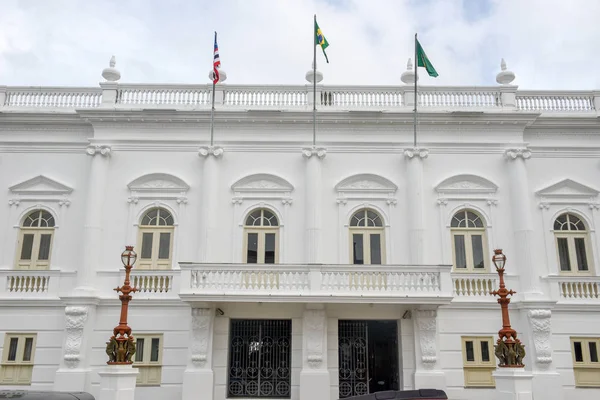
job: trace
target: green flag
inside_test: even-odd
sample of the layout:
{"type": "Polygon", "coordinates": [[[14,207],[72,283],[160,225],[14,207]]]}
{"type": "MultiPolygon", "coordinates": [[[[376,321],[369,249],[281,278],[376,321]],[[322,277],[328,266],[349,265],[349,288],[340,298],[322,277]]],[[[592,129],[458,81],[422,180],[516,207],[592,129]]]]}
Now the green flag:
{"type": "Polygon", "coordinates": [[[319,27],[316,20],[316,15],[315,18],[314,22],[315,34],[315,45],[320,45],[326,59],[327,63],[329,63],[325,50],[329,45],[328,41],[327,41],[319,27]]]}
{"type": "Polygon", "coordinates": [[[436,77],[438,76],[438,74],[425,53],[418,40],[415,37],[416,45],[416,49],[417,67],[423,67],[428,71],[429,76],[436,77]]]}

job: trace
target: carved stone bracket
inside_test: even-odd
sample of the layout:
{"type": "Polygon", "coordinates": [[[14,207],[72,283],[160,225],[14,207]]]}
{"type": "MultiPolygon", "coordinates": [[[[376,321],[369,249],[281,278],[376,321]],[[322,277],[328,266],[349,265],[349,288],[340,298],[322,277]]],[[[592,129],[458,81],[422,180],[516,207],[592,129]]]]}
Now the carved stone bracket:
{"type": "Polygon", "coordinates": [[[66,333],[65,352],[63,358],[67,367],[70,368],[76,368],[80,361],[80,354],[83,337],[83,331],[88,315],[88,308],[83,306],[69,306],[65,308],[66,322],[66,333]]]}
{"type": "Polygon", "coordinates": [[[550,207],[549,203],[545,202],[540,202],[538,205],[538,207],[542,210],[548,210],[550,207]]]}
{"type": "Polygon", "coordinates": [[[11,206],[13,206],[18,207],[20,204],[20,200],[18,199],[11,199],[8,201],[8,205],[11,206]]]}
{"type": "Polygon", "coordinates": [[[520,157],[521,158],[525,160],[530,158],[532,153],[529,149],[525,148],[509,148],[511,149],[506,149],[504,153],[505,157],[510,160],[514,160],[520,157]]]}
{"type": "Polygon", "coordinates": [[[418,331],[421,353],[421,360],[425,369],[433,369],[437,361],[437,348],[436,343],[437,321],[437,312],[434,310],[416,310],[416,326],[418,331]]]}
{"type": "Polygon", "coordinates": [[[233,197],[232,200],[232,204],[237,205],[241,205],[243,202],[243,198],[239,197],[233,197]]]}
{"type": "Polygon", "coordinates": [[[347,199],[343,198],[338,198],[336,201],[337,204],[341,206],[345,206],[347,203],[347,199]]]}
{"type": "Polygon", "coordinates": [[[388,199],[387,198],[386,203],[391,206],[396,206],[397,204],[397,199],[388,199]]]}
{"type": "Polygon", "coordinates": [[[313,147],[309,148],[304,148],[302,149],[302,153],[303,157],[307,158],[307,159],[315,155],[320,159],[324,159],[325,158],[327,153],[327,148],[322,148],[313,147]]]}
{"type": "Polygon", "coordinates": [[[204,367],[207,360],[213,319],[214,319],[214,310],[209,308],[192,308],[192,331],[191,354],[191,360],[193,364],[200,367],[204,367]]]}
{"type": "Polygon", "coordinates": [[[323,341],[324,341],[327,320],[326,315],[324,310],[307,310],[304,312],[303,323],[303,333],[305,337],[306,355],[308,365],[313,369],[316,369],[320,367],[323,361],[324,345],[323,341]]]}
{"type": "Polygon", "coordinates": [[[412,159],[415,157],[423,159],[427,158],[429,154],[429,149],[425,148],[410,148],[404,150],[404,154],[408,159],[412,159]]]}
{"type": "Polygon", "coordinates": [[[487,199],[486,202],[489,206],[497,206],[498,204],[498,200],[496,199],[487,199]]]}
{"type": "Polygon", "coordinates": [[[177,204],[186,204],[188,203],[188,199],[187,196],[180,196],[179,198],[178,196],[176,200],[177,204]]]}
{"type": "Polygon", "coordinates": [[[293,201],[293,199],[291,198],[284,198],[282,199],[281,200],[281,201],[284,206],[288,206],[292,205],[293,201]]]}
{"type": "Polygon", "coordinates": [[[217,146],[201,146],[198,151],[198,155],[202,157],[206,157],[210,155],[215,156],[213,157],[218,158],[222,156],[224,152],[224,148],[217,146]]]}
{"type": "Polygon", "coordinates": [[[543,309],[537,310],[529,310],[528,313],[529,319],[531,326],[536,355],[536,364],[541,369],[548,369],[552,361],[551,336],[551,310],[543,309]]]}
{"type": "Polygon", "coordinates": [[[444,198],[441,198],[437,200],[438,207],[439,206],[446,206],[448,203],[448,199],[444,198]]]}
{"type": "Polygon", "coordinates": [[[71,201],[67,199],[61,199],[63,200],[59,200],[58,205],[61,207],[69,207],[71,205],[71,201]]]}
{"type": "Polygon", "coordinates": [[[588,205],[591,210],[599,210],[600,208],[600,203],[598,202],[592,202],[588,203],[588,205]]]}
{"type": "Polygon", "coordinates": [[[89,156],[94,156],[97,154],[99,154],[106,157],[110,155],[111,151],[112,151],[110,146],[106,145],[88,145],[86,149],[86,154],[91,155],[89,156]]]}

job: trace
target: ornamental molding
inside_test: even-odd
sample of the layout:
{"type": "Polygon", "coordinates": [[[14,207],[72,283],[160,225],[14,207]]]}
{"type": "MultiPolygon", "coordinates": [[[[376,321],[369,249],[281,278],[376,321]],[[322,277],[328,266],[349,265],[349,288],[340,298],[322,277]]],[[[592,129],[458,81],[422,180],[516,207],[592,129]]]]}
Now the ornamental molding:
{"type": "Polygon", "coordinates": [[[460,174],[445,179],[435,186],[435,190],[444,197],[451,197],[455,198],[464,195],[486,195],[495,194],[499,187],[491,181],[481,176],[470,174],[460,174]]]}
{"type": "Polygon", "coordinates": [[[165,173],[151,173],[139,177],[130,182],[127,186],[130,191],[127,202],[131,204],[138,204],[140,199],[151,200],[169,199],[177,202],[177,204],[188,204],[187,192],[190,187],[186,182],[177,176],[165,173]]]}
{"type": "Polygon", "coordinates": [[[208,358],[209,342],[212,329],[212,324],[214,317],[214,310],[210,308],[192,308],[192,342],[190,347],[191,351],[191,362],[198,367],[204,367],[208,358]]]}
{"type": "Polygon", "coordinates": [[[563,180],[541,189],[534,193],[541,198],[541,203],[550,204],[592,204],[597,202],[599,191],[591,187],[570,179],[563,179],[563,180]]]}
{"type": "Polygon", "coordinates": [[[302,151],[302,156],[307,159],[311,158],[314,155],[316,155],[318,159],[323,159],[326,157],[327,153],[327,149],[325,148],[312,147],[310,148],[303,148],[302,151]]]}
{"type": "Polygon", "coordinates": [[[33,202],[38,203],[57,202],[60,207],[69,207],[71,204],[70,196],[74,189],[64,184],[43,175],[39,175],[35,177],[9,187],[9,191],[17,196],[8,200],[8,205],[17,207],[23,202],[33,202]]]}
{"type": "Polygon", "coordinates": [[[404,155],[409,159],[418,158],[423,159],[427,158],[430,152],[429,149],[425,148],[421,148],[415,147],[415,148],[404,149],[404,155]]]}
{"type": "Polygon", "coordinates": [[[531,158],[532,153],[530,152],[532,151],[525,147],[523,148],[510,148],[505,150],[504,153],[505,157],[509,160],[516,160],[517,158],[521,158],[524,160],[531,158]]]}
{"type": "Polygon", "coordinates": [[[551,310],[546,309],[528,310],[528,316],[531,327],[536,356],[536,365],[541,369],[549,369],[551,362],[552,364],[551,331],[551,310]]]}
{"type": "Polygon", "coordinates": [[[83,338],[83,332],[88,315],[88,307],[82,306],[67,306],[65,309],[66,320],[65,335],[66,333],[65,351],[63,358],[67,367],[73,369],[77,367],[80,361],[81,357],[80,355],[83,338]]]}
{"type": "Polygon", "coordinates": [[[368,173],[349,176],[334,186],[338,194],[337,204],[346,204],[347,199],[356,200],[385,200],[389,205],[396,204],[396,199],[392,198],[393,194],[397,191],[398,187],[390,180],[382,176],[368,173]]]}
{"type": "Polygon", "coordinates": [[[198,150],[198,154],[200,157],[204,157],[213,156],[216,158],[218,158],[222,156],[224,152],[224,148],[217,146],[201,146],[198,150]]]}
{"type": "Polygon", "coordinates": [[[437,361],[437,347],[436,343],[437,323],[437,312],[434,310],[416,310],[416,325],[419,339],[421,354],[421,360],[424,368],[429,370],[433,369],[437,361]]]}
{"type": "Polygon", "coordinates": [[[267,200],[276,199],[281,200],[283,205],[291,205],[293,201],[291,194],[294,190],[294,186],[290,182],[283,178],[272,174],[262,173],[257,173],[242,178],[231,185],[231,190],[233,191],[232,204],[241,204],[245,200],[255,200],[260,199],[267,200]]]}
{"type": "Polygon", "coordinates": [[[324,340],[327,320],[326,315],[324,310],[307,310],[304,312],[303,321],[306,350],[306,354],[307,362],[312,370],[320,367],[323,361],[324,357],[324,340]]]}
{"type": "Polygon", "coordinates": [[[599,210],[600,208],[600,202],[590,202],[589,204],[588,202],[588,207],[592,210],[599,210]]]}
{"type": "Polygon", "coordinates": [[[112,151],[111,146],[105,145],[88,145],[86,148],[86,154],[92,156],[99,154],[102,156],[106,157],[110,156],[111,152],[112,151]]]}

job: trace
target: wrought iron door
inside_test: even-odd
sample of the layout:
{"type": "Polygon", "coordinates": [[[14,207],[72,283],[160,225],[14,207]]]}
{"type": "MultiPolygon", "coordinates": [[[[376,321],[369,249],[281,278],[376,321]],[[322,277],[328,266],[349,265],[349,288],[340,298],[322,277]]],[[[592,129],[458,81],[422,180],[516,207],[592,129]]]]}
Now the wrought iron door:
{"type": "Polygon", "coordinates": [[[291,346],[291,320],[231,320],[230,335],[228,397],[261,398],[290,398],[291,346]]]}
{"type": "Polygon", "coordinates": [[[368,371],[368,333],[366,321],[340,320],[338,324],[339,346],[339,397],[344,398],[359,395],[363,395],[368,393],[368,384],[369,380],[368,371]]]}

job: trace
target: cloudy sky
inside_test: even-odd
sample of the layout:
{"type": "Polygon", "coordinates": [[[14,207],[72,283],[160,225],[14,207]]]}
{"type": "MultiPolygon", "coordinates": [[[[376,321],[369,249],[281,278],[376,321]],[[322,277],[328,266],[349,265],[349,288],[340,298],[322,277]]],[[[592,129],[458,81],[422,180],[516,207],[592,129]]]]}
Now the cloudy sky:
{"type": "Polygon", "coordinates": [[[420,41],[440,76],[435,79],[422,75],[421,83],[429,85],[494,85],[502,56],[517,77],[514,83],[525,89],[600,89],[600,0],[57,0],[0,0],[0,85],[46,85],[97,86],[102,71],[114,53],[123,82],[172,83],[206,83],[212,60],[213,34],[217,31],[223,69],[227,71],[229,84],[305,84],[304,76],[312,63],[313,13],[330,44],[327,53],[331,62],[327,65],[320,50],[317,63],[325,78],[323,84],[398,85],[408,59],[414,52],[414,33],[418,32],[420,41]]]}

